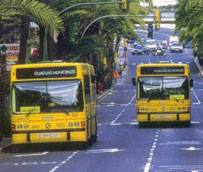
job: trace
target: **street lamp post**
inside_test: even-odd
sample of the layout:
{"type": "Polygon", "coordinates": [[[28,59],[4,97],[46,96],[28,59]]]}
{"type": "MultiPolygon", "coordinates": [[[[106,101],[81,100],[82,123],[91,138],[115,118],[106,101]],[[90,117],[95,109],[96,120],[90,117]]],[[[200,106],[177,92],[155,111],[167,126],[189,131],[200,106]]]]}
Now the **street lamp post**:
{"type": "Polygon", "coordinates": [[[86,27],[81,36],[82,39],[83,37],[88,29],[89,29],[90,26],[96,22],[102,19],[108,18],[119,17],[142,17],[145,15],[105,15],[107,16],[102,16],[94,20],[86,27]]]}
{"type": "Polygon", "coordinates": [[[63,10],[59,13],[59,16],[63,15],[63,14],[73,8],[80,6],[84,6],[89,5],[87,6],[92,5],[104,5],[119,4],[123,4],[123,2],[121,1],[117,2],[97,2],[83,3],[79,3],[68,7],[63,10]]]}

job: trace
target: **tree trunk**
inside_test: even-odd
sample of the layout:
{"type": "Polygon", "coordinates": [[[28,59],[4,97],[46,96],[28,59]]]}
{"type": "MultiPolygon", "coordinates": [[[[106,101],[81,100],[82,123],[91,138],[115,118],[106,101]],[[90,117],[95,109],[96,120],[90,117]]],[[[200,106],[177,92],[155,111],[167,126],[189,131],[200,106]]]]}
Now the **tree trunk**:
{"type": "Polygon", "coordinates": [[[25,17],[22,16],[21,19],[21,31],[20,46],[19,58],[18,63],[21,64],[25,64],[26,57],[27,51],[27,42],[29,34],[29,20],[25,17]]]}

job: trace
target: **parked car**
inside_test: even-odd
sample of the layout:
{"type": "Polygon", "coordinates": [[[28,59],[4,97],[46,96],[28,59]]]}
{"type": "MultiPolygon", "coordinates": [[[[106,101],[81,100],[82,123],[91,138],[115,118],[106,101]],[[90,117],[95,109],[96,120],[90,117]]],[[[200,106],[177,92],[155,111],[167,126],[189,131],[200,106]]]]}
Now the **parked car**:
{"type": "Polygon", "coordinates": [[[172,43],[172,46],[171,44],[170,49],[171,53],[176,52],[181,52],[182,53],[183,52],[183,48],[182,44],[178,43],[172,43]]]}
{"type": "Polygon", "coordinates": [[[132,55],[139,54],[149,54],[149,49],[147,47],[140,45],[138,45],[131,50],[132,55]]]}

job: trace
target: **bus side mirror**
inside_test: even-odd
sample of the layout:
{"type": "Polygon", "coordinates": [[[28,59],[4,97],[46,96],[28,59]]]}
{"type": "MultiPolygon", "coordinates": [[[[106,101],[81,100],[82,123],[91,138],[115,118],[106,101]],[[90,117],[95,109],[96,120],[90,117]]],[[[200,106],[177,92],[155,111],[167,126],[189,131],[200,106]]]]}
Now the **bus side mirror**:
{"type": "Polygon", "coordinates": [[[136,86],[136,78],[132,78],[132,85],[135,86],[136,86]]]}
{"type": "Polygon", "coordinates": [[[193,87],[193,79],[190,79],[190,87],[193,87]]]}

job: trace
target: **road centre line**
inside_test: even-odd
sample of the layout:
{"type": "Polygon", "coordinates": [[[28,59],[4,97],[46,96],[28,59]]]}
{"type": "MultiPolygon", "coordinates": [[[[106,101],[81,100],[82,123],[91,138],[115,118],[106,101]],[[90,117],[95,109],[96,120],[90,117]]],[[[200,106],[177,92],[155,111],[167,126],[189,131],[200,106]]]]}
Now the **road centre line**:
{"type": "Polygon", "coordinates": [[[111,123],[111,125],[114,125],[115,123],[118,119],[125,111],[125,109],[123,109],[117,116],[111,123]]]}
{"type": "Polygon", "coordinates": [[[154,152],[156,149],[157,144],[160,133],[160,130],[156,130],[158,131],[156,132],[154,140],[151,148],[149,154],[146,165],[145,164],[144,172],[149,172],[150,170],[151,165],[153,158],[154,152]]]}

